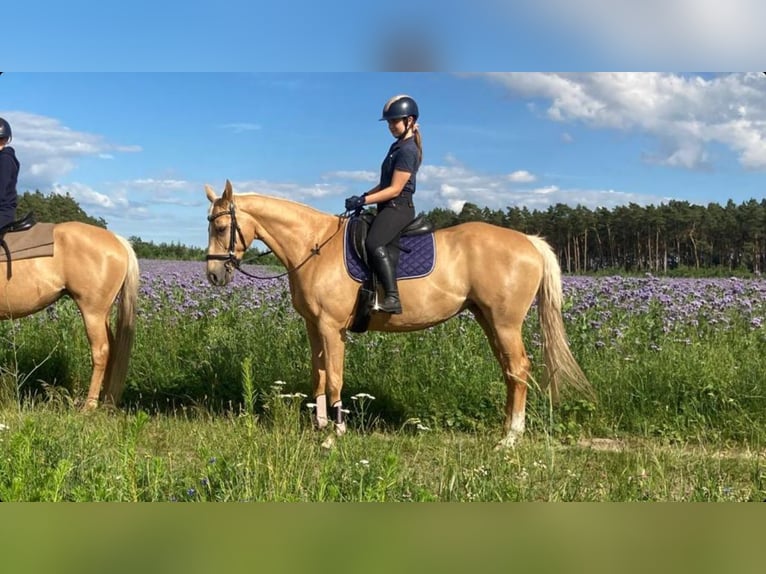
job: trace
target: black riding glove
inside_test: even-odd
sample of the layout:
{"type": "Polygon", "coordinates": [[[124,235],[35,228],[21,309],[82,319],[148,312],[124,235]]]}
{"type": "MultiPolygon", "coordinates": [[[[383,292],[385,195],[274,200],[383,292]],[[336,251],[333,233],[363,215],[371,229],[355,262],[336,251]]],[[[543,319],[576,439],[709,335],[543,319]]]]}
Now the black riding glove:
{"type": "Polygon", "coordinates": [[[365,204],[365,196],[351,196],[345,200],[345,207],[346,211],[353,211],[361,209],[365,204]]]}

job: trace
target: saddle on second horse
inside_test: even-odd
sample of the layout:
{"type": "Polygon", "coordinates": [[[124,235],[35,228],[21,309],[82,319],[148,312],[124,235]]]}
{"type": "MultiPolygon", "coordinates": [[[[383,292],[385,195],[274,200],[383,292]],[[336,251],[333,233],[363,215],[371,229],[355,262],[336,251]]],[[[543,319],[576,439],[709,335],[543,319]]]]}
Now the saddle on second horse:
{"type": "Polygon", "coordinates": [[[28,231],[38,224],[32,212],[28,212],[25,216],[20,219],[11,222],[0,228],[0,261],[6,261],[6,279],[12,278],[11,255],[14,254],[18,260],[30,257],[48,255],[52,255],[52,224],[39,224],[45,226],[50,226],[50,230],[46,227],[44,234],[30,239],[25,234],[19,233],[28,231]],[[28,241],[21,240],[21,243],[13,240],[22,236],[28,241]],[[9,236],[6,234],[15,234],[9,236]]]}
{"type": "MultiPolygon", "coordinates": [[[[365,242],[369,228],[374,218],[373,214],[363,213],[349,218],[345,238],[344,261],[349,275],[361,284],[358,295],[354,319],[350,331],[359,333],[365,332],[369,323],[370,315],[376,304],[377,280],[368,262],[365,242]]],[[[418,216],[402,231],[399,241],[389,246],[390,255],[397,270],[397,279],[408,279],[426,276],[434,269],[435,251],[433,235],[433,224],[422,216],[418,216]]]]}

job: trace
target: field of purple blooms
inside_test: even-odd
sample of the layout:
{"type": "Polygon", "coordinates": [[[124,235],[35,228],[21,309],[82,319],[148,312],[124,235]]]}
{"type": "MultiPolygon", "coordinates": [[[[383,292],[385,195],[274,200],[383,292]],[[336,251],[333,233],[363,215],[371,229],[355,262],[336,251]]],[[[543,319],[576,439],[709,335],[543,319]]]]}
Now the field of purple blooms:
{"type": "MultiPolygon", "coordinates": [[[[766,326],[766,281],[758,279],[673,279],[646,277],[564,277],[565,320],[573,351],[598,393],[597,403],[574,395],[551,411],[545,393],[530,392],[528,428],[573,440],[583,436],[634,435],[660,437],[669,441],[722,439],[762,443],[766,426],[766,326]]],[[[142,260],[139,321],[125,398],[129,406],[166,411],[191,405],[214,412],[240,409],[242,401],[242,363],[249,357],[259,407],[274,381],[285,381],[285,392],[310,394],[310,360],[302,320],[291,307],[286,278],[254,280],[240,274],[224,289],[207,284],[204,263],[142,260]]],[[[505,388],[480,328],[467,313],[428,331],[406,334],[365,333],[349,335],[344,401],[361,392],[376,397],[365,416],[381,428],[396,428],[415,418],[430,428],[468,431],[500,427],[505,388]]],[[[3,322],[0,334],[13,343],[5,348],[4,363],[17,365],[16,385],[32,389],[52,386],[69,390],[73,396],[83,395],[90,367],[80,319],[70,301],[63,301],[43,312],[15,323],[3,322]]],[[[525,338],[533,363],[539,359],[539,335],[534,308],[527,320],[525,338]]],[[[253,267],[248,270],[269,278],[281,271],[253,267]]]]}

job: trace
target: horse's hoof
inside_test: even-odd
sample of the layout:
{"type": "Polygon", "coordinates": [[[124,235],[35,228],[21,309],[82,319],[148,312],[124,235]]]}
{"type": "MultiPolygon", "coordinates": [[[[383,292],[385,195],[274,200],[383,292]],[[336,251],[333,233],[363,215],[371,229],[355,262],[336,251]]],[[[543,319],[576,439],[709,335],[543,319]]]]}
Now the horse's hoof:
{"type": "Polygon", "coordinates": [[[336,442],[336,438],[335,434],[329,434],[321,444],[321,448],[328,451],[334,448],[336,442]]]}
{"type": "Polygon", "coordinates": [[[98,400],[91,399],[87,399],[82,409],[82,412],[92,412],[96,410],[98,406],[98,400]]]}
{"type": "Polygon", "coordinates": [[[499,441],[494,448],[495,451],[501,451],[515,448],[518,438],[515,434],[509,434],[499,441]]]}
{"type": "Polygon", "coordinates": [[[325,429],[329,424],[329,420],[325,417],[318,417],[314,415],[311,418],[314,429],[321,431],[325,429]]]}

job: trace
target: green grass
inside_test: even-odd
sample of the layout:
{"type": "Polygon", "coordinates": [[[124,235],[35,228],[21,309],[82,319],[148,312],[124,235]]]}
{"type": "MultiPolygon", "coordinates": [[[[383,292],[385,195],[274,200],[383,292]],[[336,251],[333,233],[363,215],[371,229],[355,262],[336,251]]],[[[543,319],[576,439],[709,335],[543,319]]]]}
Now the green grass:
{"type": "Polygon", "coordinates": [[[297,400],[273,397],[267,403],[266,414],[258,418],[248,413],[216,415],[197,409],[183,409],[171,414],[104,410],[87,414],[52,403],[0,411],[0,419],[7,428],[0,432],[0,499],[7,501],[652,501],[760,501],[766,497],[766,467],[764,453],[740,446],[726,448],[697,442],[668,444],[644,438],[602,441],[583,440],[567,445],[543,433],[530,433],[514,451],[493,451],[496,432],[466,433],[419,431],[412,424],[391,432],[354,428],[329,451],[319,447],[322,435],[312,429],[297,400]]]}

